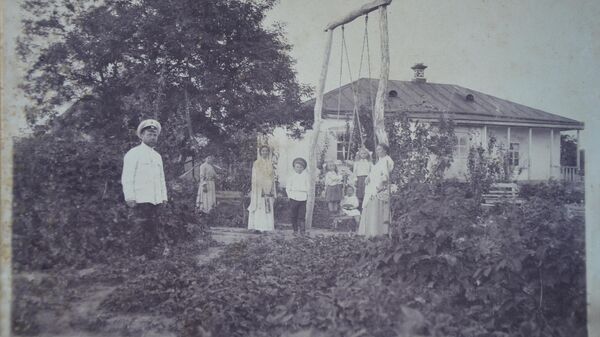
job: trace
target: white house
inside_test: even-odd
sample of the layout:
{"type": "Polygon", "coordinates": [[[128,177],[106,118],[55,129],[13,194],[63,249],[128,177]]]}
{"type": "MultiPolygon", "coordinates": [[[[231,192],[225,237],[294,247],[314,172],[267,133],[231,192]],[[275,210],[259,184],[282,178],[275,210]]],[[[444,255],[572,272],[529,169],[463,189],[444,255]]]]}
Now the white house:
{"type": "MultiPolygon", "coordinates": [[[[579,167],[560,167],[560,132],[576,130],[578,136],[585,125],[581,122],[526,106],[456,85],[427,82],[424,73],[426,66],[417,63],[412,69],[416,72],[412,81],[389,80],[388,85],[388,97],[385,110],[385,114],[406,113],[409,118],[425,122],[436,122],[443,113],[451,115],[455,124],[455,130],[458,140],[454,155],[454,161],[446,176],[462,179],[466,171],[466,160],[469,149],[472,145],[487,144],[486,138],[494,137],[508,151],[511,164],[515,166],[516,180],[525,181],[538,181],[552,178],[559,179],[563,178],[571,180],[578,177],[579,167]]],[[[347,116],[352,116],[355,104],[363,107],[370,111],[378,85],[378,79],[361,78],[353,82],[325,93],[323,107],[322,139],[327,139],[329,143],[326,155],[327,160],[344,159],[346,143],[343,138],[346,131],[347,116]]],[[[273,139],[280,151],[280,163],[290,162],[294,156],[308,156],[308,137],[301,141],[291,141],[277,131],[273,139]]],[[[291,165],[282,164],[279,169],[282,182],[291,170],[291,165]]]]}

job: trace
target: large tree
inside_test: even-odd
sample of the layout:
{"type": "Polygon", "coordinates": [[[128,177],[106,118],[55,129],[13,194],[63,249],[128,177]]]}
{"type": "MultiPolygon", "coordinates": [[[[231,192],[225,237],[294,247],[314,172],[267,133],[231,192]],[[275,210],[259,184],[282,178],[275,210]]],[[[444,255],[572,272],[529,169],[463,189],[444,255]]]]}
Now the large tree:
{"type": "Polygon", "coordinates": [[[123,136],[129,132],[130,139],[135,139],[131,132],[141,119],[152,117],[162,122],[165,128],[163,150],[171,156],[180,158],[198,145],[196,139],[203,136],[215,144],[223,144],[233,131],[267,131],[275,125],[288,124],[303,118],[299,103],[308,90],[297,82],[289,54],[290,46],[285,40],[281,24],[266,28],[264,21],[266,12],[275,5],[276,0],[249,1],[245,0],[128,0],[80,1],[58,0],[53,1],[25,0],[24,7],[29,14],[25,22],[25,33],[20,42],[20,55],[32,64],[22,87],[33,103],[28,110],[29,121],[33,124],[53,119],[62,106],[84,98],[93,102],[88,109],[70,111],[59,118],[67,126],[77,126],[77,131],[101,137],[123,136]]]}
{"type": "Polygon", "coordinates": [[[267,131],[275,125],[294,123],[302,117],[300,102],[306,88],[297,83],[282,26],[264,27],[265,13],[276,4],[274,0],[247,1],[243,0],[23,0],[26,17],[18,51],[30,68],[23,82],[23,89],[31,101],[28,112],[29,121],[36,131],[34,136],[21,139],[15,145],[15,196],[13,245],[17,264],[32,267],[50,267],[57,263],[83,263],[110,258],[110,254],[123,254],[128,246],[126,231],[130,228],[119,182],[123,154],[139,141],[134,131],[141,119],[157,118],[163,125],[159,147],[167,176],[170,202],[160,218],[167,242],[196,237],[188,232],[198,228],[198,217],[192,215],[196,189],[192,184],[174,184],[183,171],[184,157],[205,153],[207,148],[238,161],[254,159],[255,132],[267,131]]]}

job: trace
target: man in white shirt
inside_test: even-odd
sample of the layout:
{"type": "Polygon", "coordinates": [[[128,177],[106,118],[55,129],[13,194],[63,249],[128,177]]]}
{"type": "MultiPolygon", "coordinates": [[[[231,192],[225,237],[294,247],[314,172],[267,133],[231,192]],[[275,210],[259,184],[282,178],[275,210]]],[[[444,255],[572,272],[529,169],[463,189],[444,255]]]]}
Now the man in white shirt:
{"type": "Polygon", "coordinates": [[[293,172],[286,182],[286,192],[290,202],[291,214],[291,218],[294,234],[305,232],[305,221],[306,203],[308,196],[310,179],[306,171],[307,163],[303,158],[296,158],[293,161],[294,174],[293,172]]]}
{"type": "Polygon", "coordinates": [[[141,122],[137,130],[137,134],[142,143],[128,151],[125,156],[122,174],[122,182],[124,197],[127,205],[133,209],[136,228],[134,232],[136,244],[133,245],[137,255],[153,255],[152,250],[159,244],[158,225],[158,206],[167,202],[167,191],[161,155],[153,149],[157,142],[161,129],[160,123],[155,120],[149,119],[141,122]]]}

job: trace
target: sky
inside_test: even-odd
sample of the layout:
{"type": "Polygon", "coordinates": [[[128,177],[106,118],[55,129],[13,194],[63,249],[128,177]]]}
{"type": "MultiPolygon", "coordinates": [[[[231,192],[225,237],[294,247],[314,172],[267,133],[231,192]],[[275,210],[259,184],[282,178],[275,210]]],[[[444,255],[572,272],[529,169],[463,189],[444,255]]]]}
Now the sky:
{"type": "MultiPolygon", "coordinates": [[[[455,84],[546,111],[583,121],[587,127],[582,133],[583,146],[597,142],[593,132],[600,124],[600,19],[600,1],[594,0],[563,1],[559,0],[436,0],[394,0],[388,8],[390,55],[390,79],[408,80],[412,78],[411,66],[421,61],[428,66],[425,75],[430,82],[455,84]]],[[[326,34],[323,30],[327,23],[364,4],[367,0],[280,0],[279,4],[268,14],[266,25],[278,22],[285,24],[286,39],[293,47],[291,54],[296,61],[295,68],[300,82],[316,86],[322,65],[326,34]]],[[[20,30],[19,0],[5,2],[5,87],[12,120],[16,130],[24,124],[22,106],[24,102],[17,86],[25,68],[15,60],[15,40],[20,30]]],[[[344,27],[353,79],[357,79],[364,31],[364,19],[360,18],[344,27]]],[[[378,12],[373,12],[369,17],[371,77],[379,77],[379,41],[378,12]]],[[[336,29],[334,37],[326,90],[337,87],[340,80],[340,29],[336,29]]],[[[348,70],[344,64],[342,83],[349,82],[348,70]]],[[[368,76],[365,56],[361,77],[368,76]]]]}
{"type": "MultiPolygon", "coordinates": [[[[588,131],[582,131],[582,145],[596,143],[597,137],[590,131],[600,126],[600,22],[600,0],[559,1],[553,0],[503,0],[499,1],[477,0],[394,0],[388,9],[390,56],[390,79],[409,80],[413,77],[412,65],[421,61],[428,66],[424,74],[429,82],[455,84],[584,122],[588,131]]],[[[280,5],[270,13],[269,21],[286,23],[287,39],[293,46],[292,56],[297,60],[296,68],[300,82],[316,85],[322,64],[326,35],[323,30],[327,23],[364,4],[365,0],[281,0],[280,5]]],[[[354,80],[358,74],[365,20],[361,18],[345,26],[345,34],[354,80]]],[[[372,77],[379,77],[379,41],[378,12],[373,12],[369,17],[369,38],[371,53],[372,77]]],[[[335,33],[326,90],[335,88],[339,85],[341,33],[339,28],[335,33]]],[[[342,84],[349,82],[348,72],[344,64],[342,84]]]]}

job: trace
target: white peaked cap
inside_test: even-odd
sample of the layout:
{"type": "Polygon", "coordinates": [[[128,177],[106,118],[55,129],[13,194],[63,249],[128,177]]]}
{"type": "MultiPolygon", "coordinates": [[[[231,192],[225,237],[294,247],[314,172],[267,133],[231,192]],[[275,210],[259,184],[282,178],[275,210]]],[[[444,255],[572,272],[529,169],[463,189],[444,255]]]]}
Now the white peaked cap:
{"type": "Polygon", "coordinates": [[[157,121],[153,119],[149,119],[142,121],[139,125],[137,129],[137,134],[141,139],[141,133],[144,128],[148,127],[152,127],[156,128],[158,133],[160,134],[162,127],[161,129],[161,124],[157,121]]]}

